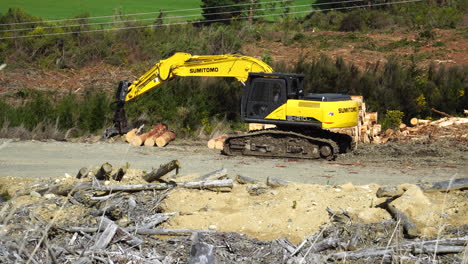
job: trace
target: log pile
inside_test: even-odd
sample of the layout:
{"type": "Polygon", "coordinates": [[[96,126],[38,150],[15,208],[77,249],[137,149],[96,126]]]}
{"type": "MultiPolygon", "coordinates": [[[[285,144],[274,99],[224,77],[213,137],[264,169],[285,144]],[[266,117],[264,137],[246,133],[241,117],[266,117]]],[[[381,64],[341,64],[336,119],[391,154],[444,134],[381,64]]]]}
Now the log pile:
{"type": "MultiPolygon", "coordinates": [[[[179,215],[191,215],[197,212],[161,212],[161,205],[165,198],[178,188],[192,189],[198,192],[212,192],[229,194],[234,185],[245,186],[253,196],[263,195],[268,196],[292,183],[269,177],[266,183],[244,176],[237,175],[236,183],[228,177],[228,170],[220,169],[199,177],[192,181],[177,181],[167,175],[174,169],[180,168],[179,162],[174,160],[148,173],[135,176],[124,173],[120,178],[139,177],[147,184],[111,184],[105,180],[99,180],[96,176],[104,170],[106,175],[115,175],[119,171],[108,162],[94,169],[81,168],[77,174],[80,179],[70,182],[65,181],[37,184],[13,197],[10,201],[0,201],[0,263],[234,263],[241,258],[244,263],[332,263],[340,262],[393,263],[437,260],[437,263],[460,262],[468,242],[468,229],[458,228],[452,237],[412,240],[420,235],[406,214],[393,205],[393,201],[404,195],[405,191],[398,186],[387,186],[379,190],[379,195],[391,197],[385,205],[392,214],[395,220],[369,224],[354,222],[345,210],[327,208],[330,220],[316,233],[306,237],[301,243],[294,244],[286,238],[280,238],[269,241],[261,241],[249,238],[239,233],[223,233],[210,228],[204,229],[181,229],[161,228],[162,224],[179,215]],[[56,215],[45,217],[40,213],[45,210],[52,210],[56,215]],[[36,200],[30,204],[24,203],[25,197],[34,196],[36,200]],[[163,240],[157,236],[166,236],[163,240]],[[21,203],[15,204],[16,199],[21,203]]],[[[467,178],[448,182],[442,182],[421,186],[422,191],[467,190],[467,178]]],[[[293,201],[292,209],[302,205],[302,201],[293,201]]],[[[279,217],[273,215],[264,217],[279,217]]]]}
{"type": "Polygon", "coordinates": [[[468,134],[467,130],[468,126],[468,118],[454,117],[445,117],[438,120],[429,120],[414,118],[410,119],[410,127],[404,124],[400,124],[399,131],[392,131],[384,136],[385,140],[400,141],[418,141],[444,139],[452,139],[463,142],[468,142],[468,134]]]}
{"type": "Polygon", "coordinates": [[[358,125],[354,127],[348,128],[343,128],[329,129],[334,132],[341,133],[349,135],[353,138],[356,143],[373,143],[377,144],[382,143],[381,136],[380,138],[381,130],[381,125],[377,123],[378,121],[378,116],[377,112],[366,112],[366,105],[363,99],[363,96],[351,96],[351,100],[358,102],[358,125]]]}
{"type": "Polygon", "coordinates": [[[142,146],[153,147],[155,146],[160,147],[164,147],[176,138],[176,135],[174,131],[169,131],[167,125],[162,123],[155,126],[149,131],[145,133],[139,134],[136,128],[129,131],[125,136],[125,140],[129,143],[134,146],[142,146]]]}

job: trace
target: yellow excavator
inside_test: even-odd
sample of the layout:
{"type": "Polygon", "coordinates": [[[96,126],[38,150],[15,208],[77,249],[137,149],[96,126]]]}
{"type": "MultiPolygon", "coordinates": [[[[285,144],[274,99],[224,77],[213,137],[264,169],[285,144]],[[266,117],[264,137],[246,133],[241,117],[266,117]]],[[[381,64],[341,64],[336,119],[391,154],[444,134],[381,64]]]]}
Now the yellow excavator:
{"type": "Polygon", "coordinates": [[[128,132],[127,121],[125,115],[124,104],[152,89],[176,77],[191,76],[216,77],[234,77],[244,85],[244,89],[241,104],[241,117],[244,122],[253,123],[275,124],[276,128],[250,132],[245,134],[229,136],[225,141],[223,152],[228,155],[248,155],[268,157],[303,158],[321,158],[329,160],[334,159],[338,153],[346,152],[355,147],[351,137],[347,135],[328,131],[327,128],[339,128],[356,126],[358,122],[358,106],[356,102],[351,100],[350,96],[341,94],[305,94],[303,88],[304,75],[289,73],[275,73],[271,67],[262,61],[252,57],[234,54],[220,55],[205,55],[201,56],[184,53],[175,53],[174,55],[157,63],[148,71],[137,80],[132,82],[120,81],[116,96],[116,108],[114,118],[114,126],[107,129],[104,136],[107,137],[128,132]]]}

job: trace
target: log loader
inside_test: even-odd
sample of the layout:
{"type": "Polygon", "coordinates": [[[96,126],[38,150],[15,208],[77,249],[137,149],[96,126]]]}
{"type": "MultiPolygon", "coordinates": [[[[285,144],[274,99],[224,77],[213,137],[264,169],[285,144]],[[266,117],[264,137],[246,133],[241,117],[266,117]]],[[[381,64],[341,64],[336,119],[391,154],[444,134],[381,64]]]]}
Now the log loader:
{"type": "Polygon", "coordinates": [[[357,126],[358,120],[358,105],[348,95],[338,94],[305,94],[303,88],[304,75],[291,73],[276,73],[269,65],[253,57],[235,54],[198,56],[185,53],[176,53],[172,56],[158,62],[148,71],[134,82],[120,81],[116,96],[116,108],[114,118],[114,126],[106,129],[105,137],[126,133],[129,130],[125,116],[124,104],[176,77],[192,76],[215,77],[232,77],[244,84],[244,88],[240,110],[242,121],[250,123],[276,124],[276,129],[267,129],[229,137],[225,140],[223,153],[229,155],[247,155],[269,157],[302,158],[321,158],[329,160],[334,159],[338,153],[348,152],[355,145],[350,136],[331,132],[325,129],[357,126]]]}

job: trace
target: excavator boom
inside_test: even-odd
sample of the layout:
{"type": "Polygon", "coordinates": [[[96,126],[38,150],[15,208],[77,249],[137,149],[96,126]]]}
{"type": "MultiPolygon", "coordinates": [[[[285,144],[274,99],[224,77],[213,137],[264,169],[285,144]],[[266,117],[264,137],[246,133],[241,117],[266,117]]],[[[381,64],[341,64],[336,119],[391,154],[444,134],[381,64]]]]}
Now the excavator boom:
{"type": "Polygon", "coordinates": [[[157,63],[147,72],[137,80],[132,83],[128,88],[128,93],[126,94],[125,101],[129,101],[154,88],[165,82],[170,80],[177,76],[185,77],[190,76],[219,77],[232,77],[241,82],[245,82],[248,78],[249,73],[254,72],[261,72],[270,73],[274,70],[262,61],[252,57],[234,54],[232,55],[207,55],[201,56],[184,53],[175,53],[174,55],[157,63]]]}
{"type": "Polygon", "coordinates": [[[178,76],[182,77],[193,76],[216,77],[232,77],[243,83],[247,81],[250,72],[259,72],[270,73],[274,70],[268,65],[262,61],[252,57],[235,54],[219,55],[194,55],[187,53],[176,53],[168,58],[158,62],[138,79],[132,82],[124,81],[120,81],[116,96],[117,100],[114,103],[116,106],[114,117],[114,126],[106,129],[103,137],[108,138],[118,134],[123,134],[128,132],[127,122],[124,107],[125,103],[138,97],[148,91],[153,89],[166,82],[178,76]]]}

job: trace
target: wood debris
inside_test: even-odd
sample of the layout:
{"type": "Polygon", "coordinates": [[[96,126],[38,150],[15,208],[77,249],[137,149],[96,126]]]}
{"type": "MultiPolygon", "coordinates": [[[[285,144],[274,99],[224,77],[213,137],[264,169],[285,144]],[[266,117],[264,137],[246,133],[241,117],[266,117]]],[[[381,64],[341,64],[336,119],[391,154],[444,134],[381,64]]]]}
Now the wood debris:
{"type": "MultiPolygon", "coordinates": [[[[436,259],[438,263],[459,262],[468,243],[468,228],[459,227],[447,237],[439,236],[435,239],[411,240],[420,234],[411,217],[394,205],[393,198],[383,205],[393,215],[395,219],[369,224],[358,223],[348,211],[340,208],[325,208],[329,215],[329,222],[316,233],[309,236],[297,245],[282,237],[271,241],[260,241],[235,232],[217,232],[215,224],[205,228],[169,228],[161,225],[174,217],[196,214],[200,211],[161,212],[161,204],[167,196],[177,188],[190,188],[194,192],[215,191],[215,195],[229,194],[234,182],[224,168],[203,175],[193,182],[168,182],[137,184],[110,183],[96,178],[96,172],[108,166],[112,167],[108,162],[94,169],[81,168],[78,174],[80,179],[69,177],[67,181],[32,185],[30,190],[19,193],[9,201],[0,201],[0,263],[7,263],[39,263],[237,263],[241,259],[240,263],[332,263],[346,260],[355,261],[387,263],[436,259]],[[24,200],[24,196],[31,196],[34,191],[34,203],[13,205],[16,199],[24,200]],[[58,213],[50,218],[40,214],[38,208],[49,209],[58,213]],[[70,213],[61,218],[56,217],[60,211],[67,208],[78,213],[70,213]],[[44,197],[53,193],[57,195],[44,197]],[[165,236],[164,240],[157,236],[165,236]]],[[[294,184],[281,179],[267,178],[267,185],[247,177],[237,175],[237,179],[251,196],[270,196],[282,189],[294,184]]],[[[421,189],[436,191],[451,190],[466,190],[466,178],[424,185],[421,189]]],[[[116,167],[105,175],[123,175],[122,179],[137,177],[144,182],[144,173],[132,177],[130,170],[116,167]]],[[[294,200],[290,205],[294,211],[307,202],[294,200]]],[[[397,191],[390,195],[402,196],[397,191]]],[[[295,223],[290,221],[292,229],[295,223]]]]}

